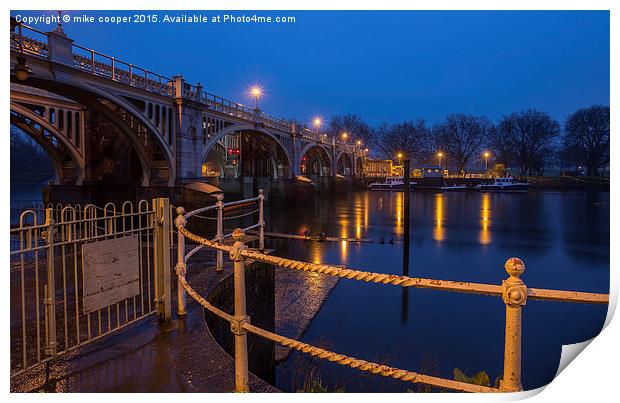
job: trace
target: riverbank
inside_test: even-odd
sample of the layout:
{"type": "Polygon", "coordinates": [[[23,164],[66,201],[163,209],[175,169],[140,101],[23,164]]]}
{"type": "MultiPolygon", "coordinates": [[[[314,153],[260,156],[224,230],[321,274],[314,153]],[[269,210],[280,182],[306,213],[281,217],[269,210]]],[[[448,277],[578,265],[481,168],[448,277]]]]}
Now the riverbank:
{"type": "Polygon", "coordinates": [[[610,177],[585,177],[563,176],[556,177],[546,176],[541,176],[539,177],[527,177],[527,181],[530,183],[532,188],[547,189],[564,189],[568,190],[581,189],[586,189],[609,190],[610,186],[610,177]]]}

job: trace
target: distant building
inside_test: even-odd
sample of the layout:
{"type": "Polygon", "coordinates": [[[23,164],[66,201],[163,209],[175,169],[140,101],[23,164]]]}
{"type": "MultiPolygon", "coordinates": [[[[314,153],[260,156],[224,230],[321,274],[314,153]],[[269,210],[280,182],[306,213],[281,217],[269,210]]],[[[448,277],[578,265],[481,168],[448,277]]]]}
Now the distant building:
{"type": "Polygon", "coordinates": [[[384,160],[378,159],[373,159],[367,158],[364,163],[364,176],[369,177],[384,177],[392,175],[393,165],[392,160],[388,159],[384,160]]]}
{"type": "Polygon", "coordinates": [[[412,177],[421,177],[419,178],[429,177],[434,178],[432,177],[440,178],[444,176],[444,172],[443,168],[437,165],[423,165],[416,168],[412,171],[412,177]]]}

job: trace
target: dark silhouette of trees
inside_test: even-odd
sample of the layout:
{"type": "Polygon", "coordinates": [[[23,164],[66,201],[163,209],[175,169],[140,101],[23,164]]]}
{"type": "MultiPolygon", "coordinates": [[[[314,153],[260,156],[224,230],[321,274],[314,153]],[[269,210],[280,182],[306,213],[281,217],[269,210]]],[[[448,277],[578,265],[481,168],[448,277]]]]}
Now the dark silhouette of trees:
{"type": "Polygon", "coordinates": [[[429,135],[429,130],[423,120],[419,120],[415,122],[410,121],[392,125],[384,123],[378,128],[376,136],[378,148],[384,157],[395,160],[398,153],[403,153],[403,159],[407,158],[415,162],[420,163],[425,158],[426,142],[429,135]]]}
{"type": "Polygon", "coordinates": [[[345,115],[331,117],[327,130],[327,133],[335,137],[339,138],[343,132],[347,132],[349,136],[348,141],[351,142],[355,142],[360,139],[365,147],[372,147],[376,145],[374,130],[358,116],[353,114],[347,114],[345,115]]]}
{"type": "Polygon", "coordinates": [[[586,166],[588,176],[600,175],[600,170],[609,164],[610,158],[610,122],[609,107],[603,106],[595,105],[588,108],[580,109],[573,113],[567,120],[565,126],[565,133],[561,150],[562,160],[565,164],[571,162],[575,165],[579,165],[586,166]]]}
{"type": "Polygon", "coordinates": [[[486,145],[494,161],[499,164],[502,164],[507,167],[514,162],[514,153],[511,138],[506,132],[499,129],[497,125],[492,125],[487,132],[486,145]]]}
{"type": "Polygon", "coordinates": [[[446,155],[448,164],[454,164],[458,171],[464,171],[468,163],[474,156],[478,157],[481,152],[491,125],[487,118],[462,114],[456,114],[447,116],[446,121],[433,127],[433,133],[437,140],[439,146],[446,155]]]}
{"type": "Polygon", "coordinates": [[[560,132],[560,127],[559,123],[543,112],[531,109],[506,116],[497,124],[497,136],[508,143],[507,150],[511,151],[514,157],[513,161],[518,167],[521,175],[542,175],[546,165],[553,157],[557,146],[556,141],[560,132]]]}
{"type": "Polygon", "coordinates": [[[51,160],[39,145],[34,142],[30,137],[12,126],[10,132],[10,167],[11,177],[19,181],[23,181],[47,175],[54,176],[54,170],[51,160]]]}

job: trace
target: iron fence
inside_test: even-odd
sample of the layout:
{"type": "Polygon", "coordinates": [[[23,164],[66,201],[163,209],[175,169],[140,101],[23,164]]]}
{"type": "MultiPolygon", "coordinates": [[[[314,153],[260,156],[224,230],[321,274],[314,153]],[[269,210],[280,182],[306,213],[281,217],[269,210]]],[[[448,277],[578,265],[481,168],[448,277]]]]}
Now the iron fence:
{"type": "Polygon", "coordinates": [[[93,205],[55,206],[42,209],[40,204],[19,214],[19,223],[10,229],[11,247],[10,253],[11,347],[11,377],[68,352],[106,336],[155,313],[166,316],[165,307],[170,302],[163,299],[165,287],[169,285],[169,274],[166,282],[165,273],[171,267],[159,250],[169,246],[170,237],[164,232],[169,222],[167,199],[154,199],[151,204],[144,199],[138,203],[125,202],[119,208],[110,202],[102,208],[93,205]],[[97,242],[130,237],[136,246],[137,254],[139,293],[95,310],[85,311],[85,287],[91,288],[92,284],[85,284],[84,247],[98,247],[97,242]]]}

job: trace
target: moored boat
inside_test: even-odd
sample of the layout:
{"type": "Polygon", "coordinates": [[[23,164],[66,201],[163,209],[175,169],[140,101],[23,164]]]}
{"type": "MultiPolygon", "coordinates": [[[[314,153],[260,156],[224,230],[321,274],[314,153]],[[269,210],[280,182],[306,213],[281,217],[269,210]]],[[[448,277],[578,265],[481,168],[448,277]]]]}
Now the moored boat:
{"type": "Polygon", "coordinates": [[[526,182],[514,182],[514,179],[511,177],[506,177],[502,178],[495,178],[493,184],[481,184],[476,187],[482,192],[488,191],[511,192],[526,192],[529,188],[530,184],[526,182]]]}
{"type": "MultiPolygon", "coordinates": [[[[371,190],[377,190],[398,191],[404,191],[404,184],[403,177],[386,177],[384,182],[376,182],[370,183],[367,187],[371,190]]],[[[410,181],[410,190],[418,183],[410,181]]]]}

